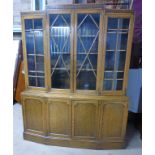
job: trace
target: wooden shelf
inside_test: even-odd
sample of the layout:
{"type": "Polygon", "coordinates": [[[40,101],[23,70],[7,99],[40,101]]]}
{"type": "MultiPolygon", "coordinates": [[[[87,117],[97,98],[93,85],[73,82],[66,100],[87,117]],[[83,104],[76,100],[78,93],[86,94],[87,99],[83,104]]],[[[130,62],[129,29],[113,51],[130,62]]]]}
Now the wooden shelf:
{"type": "Polygon", "coordinates": [[[108,31],[128,31],[130,29],[108,29],[108,31]]]}
{"type": "Polygon", "coordinates": [[[29,70],[29,72],[36,73],[44,73],[44,71],[37,71],[29,70]]]}
{"type": "Polygon", "coordinates": [[[44,76],[38,76],[28,75],[28,77],[40,78],[44,78],[44,76]]]}
{"type": "Polygon", "coordinates": [[[26,54],[29,56],[39,56],[44,57],[44,55],[42,54],[26,54]]]}
{"type": "Polygon", "coordinates": [[[118,50],[114,49],[115,50],[106,50],[106,52],[115,52],[116,50],[116,52],[118,51],[122,52],[126,52],[126,50],[119,50],[117,49],[118,50]]]}
{"type": "Polygon", "coordinates": [[[30,32],[39,31],[43,31],[43,29],[26,29],[25,32],[30,32]]]}
{"type": "MultiPolygon", "coordinates": [[[[78,52],[77,50],[77,55],[81,55],[79,54],[83,55],[82,54],[84,55],[89,54],[87,53],[81,52],[78,52]]],[[[88,55],[94,55],[94,54],[98,55],[98,53],[89,53],[90,54],[88,55]]]]}
{"type": "Polygon", "coordinates": [[[125,72],[121,70],[119,70],[121,71],[117,70],[118,71],[112,70],[106,70],[103,72],[125,72]]]}
{"type": "Polygon", "coordinates": [[[79,72],[79,70],[82,71],[96,71],[96,69],[77,69],[79,72]]]}
{"type": "Polygon", "coordinates": [[[57,70],[70,70],[70,67],[69,69],[67,68],[53,68],[51,69],[52,71],[57,70]]]}
{"type": "Polygon", "coordinates": [[[85,37],[83,38],[92,37],[93,38],[97,36],[95,35],[77,35],[80,37],[85,37]]]}
{"type": "Polygon", "coordinates": [[[51,52],[52,55],[56,54],[60,55],[58,54],[66,54],[70,55],[70,53],[66,52],[67,53],[63,52],[51,52]]]}
{"type": "Polygon", "coordinates": [[[107,31],[107,33],[112,34],[116,34],[114,33],[119,34],[128,34],[128,32],[124,32],[116,31],[107,31]]]}
{"type": "Polygon", "coordinates": [[[118,80],[122,80],[123,82],[123,78],[115,78],[117,79],[113,78],[106,78],[103,80],[112,80],[110,81],[118,80]]]}

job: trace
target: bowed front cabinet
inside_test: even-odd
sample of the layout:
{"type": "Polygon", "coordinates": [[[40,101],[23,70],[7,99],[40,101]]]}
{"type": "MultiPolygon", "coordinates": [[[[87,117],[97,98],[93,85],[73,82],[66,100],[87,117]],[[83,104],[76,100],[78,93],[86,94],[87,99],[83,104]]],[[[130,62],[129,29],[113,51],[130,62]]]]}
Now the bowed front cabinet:
{"type": "Polygon", "coordinates": [[[128,98],[126,94],[127,81],[130,58],[133,29],[133,12],[128,10],[106,10],[99,8],[80,7],[66,8],[48,9],[44,12],[26,12],[21,14],[22,18],[22,34],[24,57],[24,63],[26,90],[22,94],[22,102],[24,125],[24,139],[46,144],[73,147],[90,148],[94,149],[123,148],[125,136],[128,110],[128,98]]]}

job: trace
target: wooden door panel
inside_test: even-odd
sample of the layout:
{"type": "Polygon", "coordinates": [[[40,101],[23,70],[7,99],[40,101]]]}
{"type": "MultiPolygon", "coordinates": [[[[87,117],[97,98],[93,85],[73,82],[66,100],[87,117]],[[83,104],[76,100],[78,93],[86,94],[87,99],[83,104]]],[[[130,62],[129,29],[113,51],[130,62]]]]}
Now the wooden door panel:
{"type": "Polygon", "coordinates": [[[24,110],[26,123],[25,124],[26,129],[31,130],[37,131],[39,132],[43,132],[44,128],[43,125],[44,127],[43,122],[43,101],[41,99],[29,98],[25,98],[23,104],[24,102],[24,110]]]}
{"type": "Polygon", "coordinates": [[[51,100],[48,102],[49,110],[49,133],[55,135],[60,135],[69,136],[70,134],[71,118],[71,106],[68,100],[67,101],[61,100],[51,100]]]}
{"type": "Polygon", "coordinates": [[[113,102],[109,103],[103,103],[102,110],[102,137],[105,138],[121,138],[123,134],[123,130],[124,124],[126,127],[126,123],[127,115],[126,117],[127,109],[127,108],[125,104],[121,103],[118,103],[113,102]]]}
{"type": "Polygon", "coordinates": [[[73,114],[73,129],[74,127],[73,132],[74,130],[73,135],[74,137],[87,138],[96,138],[97,134],[98,124],[98,102],[96,101],[73,101],[73,110],[72,108],[73,114]]]}

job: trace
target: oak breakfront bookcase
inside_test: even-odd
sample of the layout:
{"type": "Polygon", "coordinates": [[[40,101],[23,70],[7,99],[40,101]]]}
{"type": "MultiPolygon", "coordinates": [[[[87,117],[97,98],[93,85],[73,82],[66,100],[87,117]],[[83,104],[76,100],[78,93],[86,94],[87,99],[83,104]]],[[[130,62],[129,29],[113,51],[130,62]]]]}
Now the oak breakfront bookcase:
{"type": "Polygon", "coordinates": [[[24,125],[24,139],[46,144],[74,147],[92,148],[96,149],[119,148],[124,148],[128,109],[128,98],[126,94],[131,48],[133,32],[133,24],[134,18],[132,10],[107,10],[100,7],[81,7],[78,5],[71,5],[67,8],[50,8],[43,12],[24,12],[21,14],[22,24],[22,36],[24,56],[24,64],[26,89],[22,94],[22,101],[24,125]]]}

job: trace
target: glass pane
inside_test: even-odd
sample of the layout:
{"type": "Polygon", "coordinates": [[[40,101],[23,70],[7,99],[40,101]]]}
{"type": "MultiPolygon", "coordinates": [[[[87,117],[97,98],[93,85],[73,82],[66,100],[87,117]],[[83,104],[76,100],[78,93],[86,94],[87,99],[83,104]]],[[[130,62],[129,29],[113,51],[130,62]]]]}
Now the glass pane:
{"type": "Polygon", "coordinates": [[[44,72],[38,71],[37,71],[36,75],[39,76],[44,77],[44,72]]]}
{"type": "Polygon", "coordinates": [[[50,44],[51,62],[51,75],[52,87],[55,88],[68,89],[70,86],[70,15],[68,14],[62,14],[56,15],[58,14],[52,14],[54,15],[50,15],[50,44]]]}
{"type": "Polygon", "coordinates": [[[92,53],[96,53],[97,55],[98,51],[98,38],[96,39],[92,37],[87,36],[89,37],[83,36],[78,36],[77,40],[78,38],[77,45],[77,53],[88,53],[88,52],[92,53]]]}
{"type": "Polygon", "coordinates": [[[32,76],[36,76],[36,72],[33,70],[29,70],[28,73],[28,75],[32,76]]]}
{"type": "Polygon", "coordinates": [[[44,78],[41,78],[37,77],[37,83],[38,81],[37,86],[40,87],[44,87],[44,78]]]}
{"type": "Polygon", "coordinates": [[[78,37],[78,47],[77,45],[78,49],[76,49],[80,52],[86,52],[84,53],[88,52],[93,42],[93,39],[91,38],[89,38],[85,36],[86,37],[80,36],[82,37],[78,37]]]}
{"type": "Polygon", "coordinates": [[[114,72],[105,72],[104,74],[104,78],[106,79],[110,78],[108,79],[113,79],[114,77],[114,72]]]}
{"type": "Polygon", "coordinates": [[[25,36],[26,34],[26,46],[27,54],[33,54],[34,52],[34,33],[32,32],[26,32],[25,36]]]}
{"type": "Polygon", "coordinates": [[[117,76],[116,74],[117,79],[123,78],[124,76],[124,72],[117,72],[117,76]]]}
{"type": "Polygon", "coordinates": [[[33,26],[32,19],[25,19],[25,28],[26,30],[33,29],[33,26]]]}
{"type": "Polygon", "coordinates": [[[93,66],[93,69],[97,69],[97,56],[99,55],[96,54],[92,54],[94,55],[89,55],[88,57],[92,66],[93,66]]]}
{"type": "Polygon", "coordinates": [[[44,57],[42,56],[36,56],[36,70],[39,71],[44,71],[44,57]]]}
{"type": "MultiPolygon", "coordinates": [[[[77,54],[77,60],[76,65],[77,69],[80,69],[81,66],[83,61],[84,61],[84,60],[86,56],[86,54],[77,54]]],[[[85,66],[86,66],[86,65],[85,64],[85,66]]]]}
{"type": "Polygon", "coordinates": [[[122,90],[123,82],[123,80],[115,80],[114,83],[114,90],[122,90]]]}
{"type": "Polygon", "coordinates": [[[70,55],[68,54],[64,54],[62,57],[64,61],[65,67],[68,69],[70,69],[70,55]]]}
{"type": "MultiPolygon", "coordinates": [[[[88,57],[82,67],[83,71],[84,70],[94,69],[90,66],[92,65],[89,63],[88,57]]],[[[80,66],[81,68],[81,65],[80,66]]]]}
{"type": "Polygon", "coordinates": [[[119,19],[119,28],[122,29],[128,29],[129,27],[129,18],[123,18],[125,19],[121,18],[123,19],[119,19]]]}
{"type": "Polygon", "coordinates": [[[118,51],[117,53],[116,51],[116,65],[115,63],[116,67],[116,70],[124,70],[126,57],[126,52],[122,52],[118,51]]]}
{"type": "Polygon", "coordinates": [[[70,79],[69,79],[66,71],[60,70],[55,70],[52,77],[52,87],[55,88],[68,89],[70,86],[70,79]]]}
{"type": "Polygon", "coordinates": [[[34,77],[29,77],[29,86],[36,86],[36,78],[34,77]]]}
{"type": "Polygon", "coordinates": [[[96,82],[97,70],[96,72],[97,67],[98,47],[99,26],[99,24],[100,14],[78,14],[77,19],[77,65],[77,75],[76,73],[77,81],[77,89],[91,90],[95,90],[96,88],[96,82]]]}
{"type": "Polygon", "coordinates": [[[28,61],[27,59],[28,63],[28,70],[30,70],[34,71],[35,69],[35,60],[34,56],[27,56],[28,61]]]}
{"type": "Polygon", "coordinates": [[[96,70],[97,68],[97,54],[95,54],[87,56],[87,57],[86,59],[86,54],[78,54],[77,57],[77,69],[80,69],[82,66],[82,69],[92,69],[96,70]]]}
{"type": "Polygon", "coordinates": [[[127,32],[126,34],[119,33],[121,34],[118,34],[118,42],[117,49],[120,50],[126,50],[127,48],[127,44],[128,36],[127,32]]]}
{"type": "Polygon", "coordinates": [[[108,18],[108,29],[128,29],[129,27],[129,18],[108,18]]]}
{"type": "Polygon", "coordinates": [[[108,29],[117,29],[118,27],[118,18],[108,18],[108,29]]]}
{"type": "Polygon", "coordinates": [[[114,70],[114,64],[115,54],[114,56],[115,52],[113,51],[108,51],[107,53],[106,51],[105,64],[105,70],[114,70]]]}
{"type": "Polygon", "coordinates": [[[66,33],[65,29],[66,30],[68,28],[59,28],[57,29],[53,30],[55,29],[51,30],[54,31],[57,33],[59,34],[57,34],[51,35],[51,49],[53,53],[59,53],[57,52],[61,53],[59,52],[64,53],[69,53],[70,49],[69,38],[68,39],[69,35],[69,32],[66,32],[68,33],[63,35],[63,33],[66,33]]]}
{"type": "Polygon", "coordinates": [[[107,50],[115,50],[116,48],[116,40],[117,34],[115,33],[107,33],[106,47],[107,50]]]}
{"type": "Polygon", "coordinates": [[[35,45],[36,53],[39,54],[43,54],[43,32],[41,31],[35,31],[35,45]]]}
{"type": "Polygon", "coordinates": [[[70,26],[70,15],[66,14],[62,14],[56,15],[52,14],[54,15],[50,15],[50,26],[55,27],[53,28],[58,27],[65,27],[70,26]]]}
{"type": "Polygon", "coordinates": [[[88,90],[95,90],[96,88],[96,79],[94,75],[93,76],[93,72],[89,71],[81,71],[78,76],[77,81],[77,89],[88,90]]]}
{"type": "Polygon", "coordinates": [[[51,53],[51,67],[52,69],[55,65],[58,59],[59,55],[54,53],[51,53]]]}
{"type": "Polygon", "coordinates": [[[91,46],[90,53],[96,53],[97,55],[98,51],[98,36],[97,38],[94,42],[93,46],[91,46]]]}
{"type": "Polygon", "coordinates": [[[104,90],[112,90],[112,80],[104,80],[103,87],[104,90]]]}
{"type": "Polygon", "coordinates": [[[42,23],[42,19],[34,19],[34,29],[42,29],[43,28],[42,23]]]}
{"type": "MultiPolygon", "coordinates": [[[[97,22],[99,17],[99,16],[100,15],[96,16],[95,20],[92,16],[93,15],[86,15],[80,23],[78,23],[78,34],[80,35],[93,37],[97,34],[98,30],[98,26],[97,22]]],[[[82,15],[78,15],[78,18],[82,18],[80,16],[82,15]]]]}

